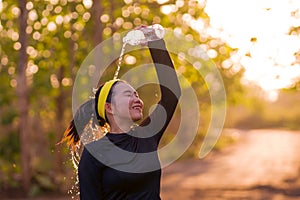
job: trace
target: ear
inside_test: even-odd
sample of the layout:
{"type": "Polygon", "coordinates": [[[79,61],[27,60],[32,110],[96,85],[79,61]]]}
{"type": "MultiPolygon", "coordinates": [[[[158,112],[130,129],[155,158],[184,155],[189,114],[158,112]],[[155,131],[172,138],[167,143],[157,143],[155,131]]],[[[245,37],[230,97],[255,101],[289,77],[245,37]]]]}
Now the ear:
{"type": "Polygon", "coordinates": [[[109,114],[113,114],[112,104],[110,103],[105,103],[105,111],[109,114]]]}

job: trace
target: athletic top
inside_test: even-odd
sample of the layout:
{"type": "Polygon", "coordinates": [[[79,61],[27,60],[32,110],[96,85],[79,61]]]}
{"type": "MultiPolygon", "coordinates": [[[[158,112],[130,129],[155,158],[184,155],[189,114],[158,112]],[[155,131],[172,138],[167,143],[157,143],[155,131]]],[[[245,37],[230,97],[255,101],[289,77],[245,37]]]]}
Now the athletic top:
{"type": "Polygon", "coordinates": [[[158,40],[148,44],[151,56],[154,63],[160,85],[161,94],[161,98],[158,104],[152,113],[138,126],[126,133],[117,133],[119,134],[108,133],[101,139],[85,145],[79,164],[78,169],[80,196],[80,200],[99,200],[103,199],[108,200],[135,200],[139,199],[144,200],[160,200],[160,189],[161,169],[157,151],[159,142],[171,119],[176,108],[180,94],[180,88],[174,67],[168,52],[166,48],[164,40],[158,40]]]}

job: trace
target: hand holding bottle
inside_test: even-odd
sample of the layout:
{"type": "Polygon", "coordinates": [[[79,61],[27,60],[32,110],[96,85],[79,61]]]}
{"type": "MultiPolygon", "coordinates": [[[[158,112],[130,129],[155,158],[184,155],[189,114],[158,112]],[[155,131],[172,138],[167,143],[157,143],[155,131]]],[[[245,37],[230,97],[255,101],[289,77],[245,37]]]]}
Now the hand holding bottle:
{"type": "Polygon", "coordinates": [[[147,26],[140,26],[134,30],[131,31],[127,33],[127,34],[123,39],[123,43],[126,43],[134,46],[137,45],[144,45],[151,41],[153,41],[161,39],[164,37],[165,31],[163,27],[162,26],[158,24],[153,24],[155,25],[147,26]]]}

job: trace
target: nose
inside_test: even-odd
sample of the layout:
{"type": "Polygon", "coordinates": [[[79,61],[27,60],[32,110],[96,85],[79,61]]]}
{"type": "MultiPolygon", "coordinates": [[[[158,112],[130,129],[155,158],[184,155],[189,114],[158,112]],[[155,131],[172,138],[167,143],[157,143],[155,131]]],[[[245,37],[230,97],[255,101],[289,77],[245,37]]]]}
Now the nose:
{"type": "Polygon", "coordinates": [[[133,101],[135,104],[139,104],[143,106],[143,102],[138,96],[134,95],[133,100],[133,101]]]}

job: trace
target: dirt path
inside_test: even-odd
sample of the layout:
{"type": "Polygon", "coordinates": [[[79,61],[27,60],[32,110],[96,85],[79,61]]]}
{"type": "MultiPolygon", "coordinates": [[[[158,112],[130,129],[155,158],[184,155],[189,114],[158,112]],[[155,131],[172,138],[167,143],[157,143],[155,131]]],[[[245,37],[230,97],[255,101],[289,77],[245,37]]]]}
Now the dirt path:
{"type": "MultiPolygon", "coordinates": [[[[229,147],[217,153],[211,153],[202,160],[192,160],[178,161],[163,169],[162,184],[162,200],[195,200],[199,199],[204,200],[293,200],[300,199],[300,157],[299,153],[300,147],[300,131],[266,130],[258,130],[244,131],[232,130],[235,135],[239,136],[236,144],[229,147]]],[[[40,197],[33,200],[49,200],[51,199],[62,200],[73,199],[70,197],[40,197]]]]}
{"type": "Polygon", "coordinates": [[[254,130],[250,131],[238,131],[239,138],[237,143],[221,152],[212,154],[201,160],[191,160],[174,163],[163,170],[162,187],[162,198],[167,200],[172,199],[184,199],[221,200],[232,199],[266,200],[270,199],[281,200],[289,200],[300,199],[300,157],[299,153],[300,145],[300,131],[296,132],[279,130],[254,130]]]}

